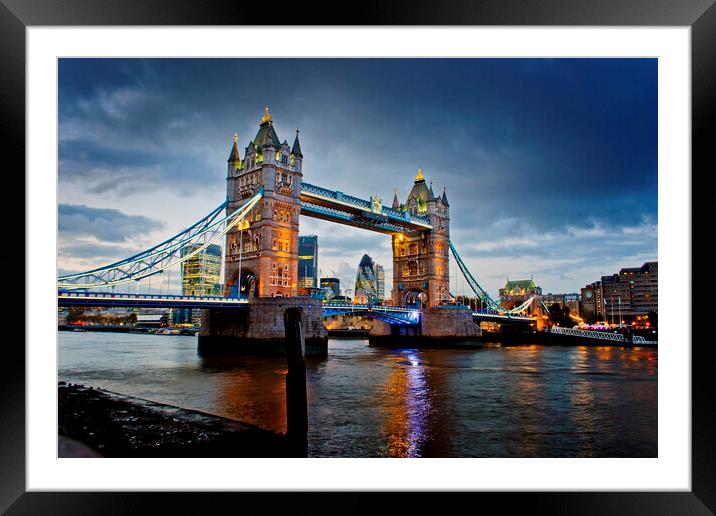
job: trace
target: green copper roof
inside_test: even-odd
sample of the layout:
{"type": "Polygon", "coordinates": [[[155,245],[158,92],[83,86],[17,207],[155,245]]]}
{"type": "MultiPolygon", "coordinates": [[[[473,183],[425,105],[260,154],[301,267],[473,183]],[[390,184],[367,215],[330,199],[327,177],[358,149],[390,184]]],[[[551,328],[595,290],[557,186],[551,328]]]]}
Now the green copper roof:
{"type": "Polygon", "coordinates": [[[419,205],[421,200],[424,204],[431,198],[429,190],[424,179],[416,180],[408,196],[408,201],[410,198],[414,198],[418,201],[419,205]]]}
{"type": "Polygon", "coordinates": [[[259,150],[263,148],[267,143],[271,143],[274,148],[278,149],[282,145],[271,122],[269,121],[261,124],[256,136],[253,141],[259,150]]]}
{"type": "Polygon", "coordinates": [[[536,287],[536,285],[532,279],[526,280],[508,280],[504,288],[505,291],[509,292],[515,290],[524,290],[526,291],[536,287]]]}

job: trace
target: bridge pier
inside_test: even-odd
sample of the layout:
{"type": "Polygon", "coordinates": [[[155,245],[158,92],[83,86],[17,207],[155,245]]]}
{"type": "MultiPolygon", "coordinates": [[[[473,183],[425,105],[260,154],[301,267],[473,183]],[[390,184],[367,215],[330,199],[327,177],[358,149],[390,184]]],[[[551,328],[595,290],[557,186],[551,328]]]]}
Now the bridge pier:
{"type": "Polygon", "coordinates": [[[303,313],[302,328],[305,336],[306,356],[327,356],[327,332],[322,320],[322,310],[320,301],[306,298],[255,298],[246,309],[238,310],[217,308],[205,310],[198,339],[198,350],[201,355],[222,354],[266,354],[281,355],[285,354],[285,338],[284,313],[287,308],[300,307],[303,313]]]}
{"type": "Polygon", "coordinates": [[[478,325],[473,322],[472,312],[468,308],[458,307],[437,307],[423,309],[420,319],[420,323],[415,325],[405,325],[391,324],[375,320],[369,336],[369,344],[376,347],[409,348],[482,348],[481,331],[478,325]]]}

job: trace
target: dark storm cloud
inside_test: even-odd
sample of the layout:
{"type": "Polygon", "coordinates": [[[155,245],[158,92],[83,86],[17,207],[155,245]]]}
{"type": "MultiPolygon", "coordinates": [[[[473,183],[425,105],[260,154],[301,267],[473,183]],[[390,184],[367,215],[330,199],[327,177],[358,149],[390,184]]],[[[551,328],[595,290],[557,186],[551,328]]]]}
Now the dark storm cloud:
{"type": "Polygon", "coordinates": [[[58,224],[61,237],[94,237],[100,241],[117,242],[124,242],[136,237],[164,227],[165,223],[142,216],[125,214],[117,210],[88,207],[84,205],[60,204],[58,208],[58,224]]]}

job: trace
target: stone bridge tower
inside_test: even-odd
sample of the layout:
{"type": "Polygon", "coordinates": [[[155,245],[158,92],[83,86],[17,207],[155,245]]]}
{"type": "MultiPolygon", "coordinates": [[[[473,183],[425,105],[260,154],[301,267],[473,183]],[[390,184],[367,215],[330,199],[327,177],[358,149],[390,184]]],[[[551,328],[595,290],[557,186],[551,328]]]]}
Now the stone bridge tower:
{"type": "Polygon", "coordinates": [[[406,232],[392,237],[393,259],[393,279],[392,304],[400,306],[418,304],[424,307],[434,307],[449,299],[449,205],[445,190],[440,197],[435,196],[432,187],[432,183],[428,186],[420,168],[413,186],[404,204],[400,204],[396,191],[392,207],[416,215],[427,217],[433,229],[429,231],[406,232]]]}
{"type": "Polygon", "coordinates": [[[238,148],[238,137],[234,134],[234,141],[228,161],[227,182],[227,213],[231,212],[263,187],[265,194],[244,222],[227,233],[225,249],[224,295],[247,297],[294,297],[297,292],[299,215],[301,206],[300,196],[302,176],[302,155],[297,130],[292,148],[285,140],[282,144],[273,126],[272,118],[267,107],[257,134],[245,149],[244,159],[240,156],[238,148]]]}

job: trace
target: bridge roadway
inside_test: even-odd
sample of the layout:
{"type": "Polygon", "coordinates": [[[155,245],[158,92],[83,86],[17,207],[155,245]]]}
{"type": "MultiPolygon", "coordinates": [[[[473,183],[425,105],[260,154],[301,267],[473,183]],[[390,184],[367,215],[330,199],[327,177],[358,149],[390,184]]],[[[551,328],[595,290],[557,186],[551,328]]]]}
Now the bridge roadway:
{"type": "MultiPolygon", "coordinates": [[[[246,299],[205,296],[189,296],[146,294],[135,294],[104,292],[72,291],[60,291],[58,293],[58,305],[63,307],[78,306],[127,307],[204,309],[217,308],[232,308],[237,309],[248,308],[249,304],[246,299]]],[[[420,310],[413,308],[382,305],[371,305],[339,303],[323,303],[323,317],[329,317],[337,315],[353,313],[378,317],[387,322],[402,324],[418,324],[420,320],[420,310]]],[[[310,303],[321,301],[311,298],[305,298],[310,303]]]]}
{"type": "MultiPolygon", "coordinates": [[[[114,293],[107,292],[65,291],[58,291],[58,306],[95,306],[120,307],[175,308],[195,308],[199,309],[216,308],[243,308],[248,306],[247,300],[235,298],[231,298],[207,296],[192,296],[114,293]]],[[[380,314],[388,316],[393,315],[403,323],[409,323],[418,324],[420,310],[415,308],[384,305],[356,304],[340,303],[323,303],[324,316],[327,317],[344,314],[380,314]]],[[[528,317],[500,314],[484,310],[473,312],[473,317],[478,321],[511,322],[530,323],[534,320],[528,317]]]]}
{"type": "MultiPolygon", "coordinates": [[[[75,306],[132,307],[205,309],[214,308],[247,308],[249,304],[246,299],[206,296],[193,296],[115,293],[108,292],[70,291],[59,290],[58,295],[58,306],[66,307],[75,306]]],[[[382,305],[337,303],[323,303],[323,317],[352,314],[376,317],[391,323],[402,324],[420,324],[420,310],[416,308],[382,305]]],[[[500,314],[485,310],[472,312],[475,322],[485,321],[530,324],[534,321],[531,317],[500,314]]],[[[320,302],[312,298],[305,298],[310,302],[320,302]]]]}

